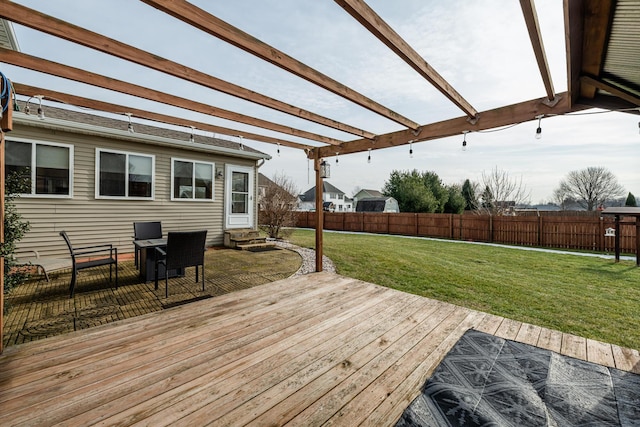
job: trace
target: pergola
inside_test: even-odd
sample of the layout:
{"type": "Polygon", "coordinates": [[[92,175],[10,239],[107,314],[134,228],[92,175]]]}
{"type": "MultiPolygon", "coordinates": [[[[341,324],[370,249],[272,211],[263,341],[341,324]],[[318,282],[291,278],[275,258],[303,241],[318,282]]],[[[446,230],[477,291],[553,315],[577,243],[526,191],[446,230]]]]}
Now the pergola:
{"type": "MultiPolygon", "coordinates": [[[[383,134],[377,134],[286,103],[173,61],[7,0],[0,0],[0,18],[199,85],[351,135],[354,139],[342,140],[218,107],[37,57],[8,48],[0,48],[0,62],[105,89],[122,94],[153,101],[278,133],[283,137],[269,136],[153,112],[125,105],[111,103],[13,81],[15,92],[28,97],[38,95],[80,107],[113,113],[126,111],[139,118],[230,135],[238,135],[256,141],[286,146],[304,150],[308,158],[313,160],[316,173],[316,207],[322,204],[322,179],[319,172],[322,160],[338,152],[342,155],[421,142],[535,120],[548,115],[560,115],[593,107],[639,113],[640,100],[640,3],[634,0],[564,0],[565,41],[567,64],[567,92],[557,93],[554,89],[539,26],[534,0],[519,1],[544,87],[545,96],[479,112],[409,44],[363,0],[336,0],[334,1],[460,110],[460,115],[443,121],[428,123],[416,123],[347,86],[184,0],[141,0],[147,4],[187,24],[240,49],[400,125],[403,129],[383,134]],[[308,145],[287,138],[291,136],[311,141],[308,145]]],[[[322,209],[316,209],[316,270],[322,271],[322,209]]],[[[3,119],[3,129],[11,130],[10,109],[3,119]]]]}

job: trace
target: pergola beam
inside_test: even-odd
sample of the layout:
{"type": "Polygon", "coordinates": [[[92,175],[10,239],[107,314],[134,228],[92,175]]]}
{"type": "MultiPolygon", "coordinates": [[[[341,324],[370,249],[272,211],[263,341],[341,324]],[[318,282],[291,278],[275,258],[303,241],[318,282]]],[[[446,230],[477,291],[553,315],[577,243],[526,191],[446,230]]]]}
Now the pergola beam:
{"type": "MultiPolygon", "coordinates": [[[[145,3],[226,42],[308,81],[397,123],[414,130],[418,127],[417,123],[380,104],[324,74],[312,68],[279,50],[257,39],[200,8],[183,0],[140,0],[145,3]]],[[[367,134],[367,138],[374,138],[374,134],[367,134]]]]}
{"type": "Polygon", "coordinates": [[[540,72],[546,91],[548,100],[553,102],[555,92],[552,81],[549,66],[547,60],[539,24],[534,2],[534,0],[520,0],[520,2],[529,36],[540,72]]]}
{"type": "Polygon", "coordinates": [[[582,43],[584,30],[583,9],[583,0],[564,0],[564,10],[565,41],[567,68],[567,84],[570,106],[576,104],[580,94],[580,82],[579,80],[582,63],[583,47],[582,43]]]}
{"type": "Polygon", "coordinates": [[[134,117],[180,126],[188,128],[192,126],[196,129],[233,136],[241,136],[255,141],[281,145],[306,150],[312,149],[312,146],[305,145],[294,142],[270,137],[196,121],[147,111],[130,107],[91,99],[14,82],[13,85],[16,93],[25,96],[43,95],[45,99],[48,99],[90,109],[118,114],[130,113],[134,117]]]}
{"type": "Polygon", "coordinates": [[[194,83],[276,110],[326,126],[366,138],[371,138],[371,133],[337,121],[266,96],[191,68],[80,27],[7,0],[0,0],[0,17],[28,27],[99,51],[173,76],[194,83]]]}
{"type": "MultiPolygon", "coordinates": [[[[421,126],[419,133],[408,130],[398,131],[380,135],[374,143],[363,139],[346,142],[341,145],[340,154],[356,153],[370,149],[374,150],[404,145],[410,142],[419,142],[459,135],[464,131],[470,132],[489,129],[533,120],[540,115],[558,115],[567,113],[571,111],[568,100],[568,93],[556,93],[554,97],[558,102],[552,105],[548,105],[547,98],[539,98],[507,106],[481,112],[477,121],[472,125],[465,116],[421,126]]],[[[331,147],[319,147],[308,154],[308,158],[321,157],[327,157],[335,155],[335,149],[331,147]]]]}
{"type": "Polygon", "coordinates": [[[591,76],[581,76],[580,79],[581,84],[588,85],[593,87],[597,89],[605,91],[619,98],[636,105],[640,107],[640,97],[634,94],[612,84],[601,80],[591,76]]]}
{"type": "Polygon", "coordinates": [[[0,47],[0,56],[3,62],[24,68],[56,76],[110,90],[165,104],[232,121],[258,127],[331,145],[340,145],[343,141],[245,115],[155,90],[58,63],[0,47]]]}
{"type": "Polygon", "coordinates": [[[374,11],[362,0],[334,0],[339,5],[366,28],[370,32],[388,47],[423,77],[427,80],[446,97],[471,118],[476,118],[478,112],[441,76],[389,25],[374,11]]]}

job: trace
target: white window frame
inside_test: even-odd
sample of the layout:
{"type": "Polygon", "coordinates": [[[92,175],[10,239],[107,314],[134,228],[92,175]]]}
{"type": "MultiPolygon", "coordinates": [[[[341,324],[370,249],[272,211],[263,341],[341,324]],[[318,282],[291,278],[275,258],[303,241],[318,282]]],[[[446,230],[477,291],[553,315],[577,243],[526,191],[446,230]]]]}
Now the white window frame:
{"type": "Polygon", "coordinates": [[[155,172],[155,155],[151,154],[127,151],[105,148],[96,148],[95,157],[95,198],[98,199],[125,200],[155,200],[156,173],[155,172]],[[100,195],[100,153],[104,153],[121,154],[126,156],[127,167],[125,169],[125,196],[116,196],[100,195]],[[152,166],[151,197],[137,197],[128,196],[128,182],[129,172],[128,167],[130,154],[131,155],[151,158],[152,166]]]}
{"type": "Polygon", "coordinates": [[[69,144],[51,142],[21,138],[7,137],[8,141],[23,143],[28,143],[32,145],[30,170],[31,174],[31,193],[21,193],[19,197],[32,198],[44,198],[65,199],[69,199],[73,198],[74,156],[74,146],[69,144]],[[69,150],[69,195],[45,194],[36,194],[36,151],[35,146],[37,145],[52,146],[66,148],[69,150]]]}
{"type": "Polygon", "coordinates": [[[216,171],[214,162],[182,158],[172,157],[171,159],[170,194],[170,201],[185,202],[202,202],[206,203],[215,201],[215,179],[216,171]],[[174,196],[174,189],[175,181],[174,179],[175,163],[177,161],[193,164],[192,188],[195,188],[195,165],[198,164],[210,165],[212,172],[211,178],[212,186],[211,193],[211,198],[195,198],[195,192],[193,193],[191,198],[178,198],[174,196]]]}

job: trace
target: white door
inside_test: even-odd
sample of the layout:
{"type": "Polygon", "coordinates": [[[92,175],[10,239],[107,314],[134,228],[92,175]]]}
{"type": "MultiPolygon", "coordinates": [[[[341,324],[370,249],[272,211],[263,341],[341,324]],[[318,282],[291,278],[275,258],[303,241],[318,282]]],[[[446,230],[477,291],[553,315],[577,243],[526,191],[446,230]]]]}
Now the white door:
{"type": "Polygon", "coordinates": [[[232,165],[226,165],[225,184],[225,228],[253,228],[254,204],[254,169],[251,167],[232,165]]]}

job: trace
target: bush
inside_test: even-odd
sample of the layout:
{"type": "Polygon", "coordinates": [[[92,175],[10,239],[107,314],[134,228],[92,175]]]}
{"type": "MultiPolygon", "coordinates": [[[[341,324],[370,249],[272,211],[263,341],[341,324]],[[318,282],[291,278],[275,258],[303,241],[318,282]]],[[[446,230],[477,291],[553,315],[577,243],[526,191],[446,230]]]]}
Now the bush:
{"type": "Polygon", "coordinates": [[[30,184],[29,178],[17,173],[11,173],[6,176],[5,184],[4,229],[4,243],[0,245],[0,253],[4,258],[4,281],[3,286],[5,294],[26,280],[27,274],[14,268],[16,265],[15,253],[17,244],[30,229],[30,225],[28,221],[24,221],[15,204],[15,200],[20,194],[28,191],[30,184]]]}

